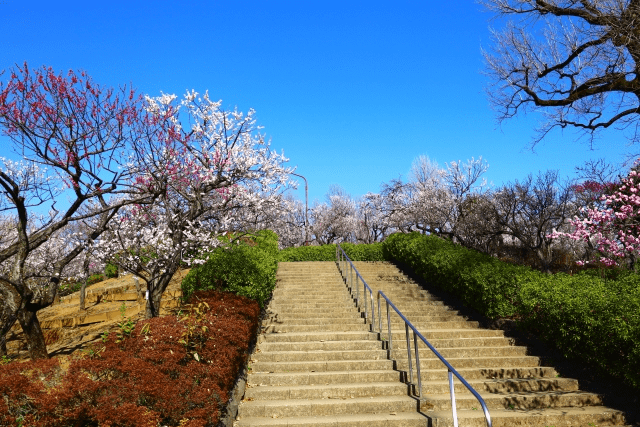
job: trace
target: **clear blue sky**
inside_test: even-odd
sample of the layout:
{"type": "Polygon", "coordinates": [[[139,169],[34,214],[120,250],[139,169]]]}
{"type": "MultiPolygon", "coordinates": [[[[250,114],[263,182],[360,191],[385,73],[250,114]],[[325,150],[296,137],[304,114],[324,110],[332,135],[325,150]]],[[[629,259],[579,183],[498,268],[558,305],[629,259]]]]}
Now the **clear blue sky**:
{"type": "MultiPolygon", "coordinates": [[[[614,162],[622,161],[627,142],[619,131],[606,132],[592,151],[571,132],[554,133],[532,152],[528,148],[538,116],[521,117],[498,127],[484,91],[486,84],[480,47],[490,46],[489,25],[499,26],[501,22],[489,22],[491,16],[472,0],[450,1],[351,1],[261,0],[56,2],[0,0],[0,70],[27,61],[32,68],[47,64],[57,71],[84,69],[100,84],[115,86],[130,82],[140,91],[155,97],[161,92],[182,95],[188,89],[209,93],[213,99],[222,99],[226,108],[256,109],[258,121],[278,151],[282,150],[299,173],[308,177],[310,200],[323,200],[331,184],[337,184],[356,197],[369,191],[378,192],[381,183],[407,174],[414,157],[424,154],[441,163],[482,155],[491,164],[486,176],[495,186],[545,169],[559,169],[562,176],[573,176],[574,167],[591,158],[604,157],[614,162]]],[[[7,140],[0,137],[0,155],[7,155],[7,140]]],[[[296,194],[303,199],[303,185],[296,194]]]]}

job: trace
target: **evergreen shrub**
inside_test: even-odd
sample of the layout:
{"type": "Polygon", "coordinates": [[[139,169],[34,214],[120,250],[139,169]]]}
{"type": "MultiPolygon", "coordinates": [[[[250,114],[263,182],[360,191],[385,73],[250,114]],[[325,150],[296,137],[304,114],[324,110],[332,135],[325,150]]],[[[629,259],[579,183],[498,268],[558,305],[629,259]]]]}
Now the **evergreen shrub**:
{"type": "MultiPolygon", "coordinates": [[[[312,246],[303,246],[292,248],[286,248],[280,251],[279,258],[280,262],[313,261],[336,261],[336,244],[328,244],[330,245],[312,246]]],[[[354,261],[384,261],[383,250],[382,243],[364,244],[343,243],[341,245],[348,257],[354,261]]]]}
{"type": "Polygon", "coordinates": [[[188,298],[193,292],[201,290],[212,290],[227,291],[253,299],[259,303],[261,308],[270,297],[275,286],[278,257],[277,236],[273,231],[264,230],[258,232],[252,237],[241,239],[224,247],[217,248],[209,255],[205,263],[192,269],[182,281],[183,298],[188,298]]]}
{"type": "Polygon", "coordinates": [[[640,277],[636,274],[624,274],[613,280],[587,273],[572,275],[561,273],[552,275],[539,272],[527,267],[511,265],[437,237],[413,233],[390,235],[383,244],[384,256],[413,271],[426,282],[452,293],[464,302],[490,318],[516,318],[519,326],[534,333],[569,357],[575,358],[623,380],[634,387],[640,388],[640,277]]]}

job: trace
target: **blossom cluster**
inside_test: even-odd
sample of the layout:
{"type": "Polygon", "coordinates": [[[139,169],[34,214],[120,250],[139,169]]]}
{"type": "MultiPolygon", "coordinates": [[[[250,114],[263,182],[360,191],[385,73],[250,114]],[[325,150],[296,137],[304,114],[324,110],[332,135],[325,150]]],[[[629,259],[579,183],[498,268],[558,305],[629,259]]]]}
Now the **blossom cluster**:
{"type": "MultiPolygon", "coordinates": [[[[573,227],[572,232],[554,232],[551,236],[555,238],[566,238],[577,241],[582,241],[592,245],[602,254],[596,260],[608,266],[618,265],[621,260],[630,256],[637,257],[640,253],[640,192],[640,174],[637,169],[638,163],[636,163],[636,167],[632,168],[626,177],[621,178],[620,183],[616,185],[611,184],[601,185],[596,188],[589,188],[590,191],[600,191],[604,193],[599,196],[601,206],[582,209],[582,216],[575,216],[570,222],[573,227]]],[[[588,264],[594,260],[578,261],[580,265],[588,264]]]]}

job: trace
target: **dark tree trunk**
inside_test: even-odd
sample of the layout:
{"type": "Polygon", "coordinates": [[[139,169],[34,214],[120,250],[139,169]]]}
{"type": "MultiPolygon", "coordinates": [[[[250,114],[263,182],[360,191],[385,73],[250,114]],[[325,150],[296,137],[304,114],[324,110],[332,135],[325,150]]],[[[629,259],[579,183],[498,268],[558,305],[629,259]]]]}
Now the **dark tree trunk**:
{"type": "Polygon", "coordinates": [[[87,256],[86,255],[83,265],[84,282],[81,288],[80,293],[80,310],[85,310],[85,306],[86,288],[88,284],[89,274],[89,257],[87,256]]]}
{"type": "Polygon", "coordinates": [[[0,326],[0,348],[6,349],[6,336],[15,323],[18,319],[18,315],[24,305],[26,305],[30,301],[33,296],[32,292],[27,294],[26,299],[21,297],[17,290],[13,287],[7,286],[3,286],[0,290],[2,294],[4,307],[3,308],[3,314],[2,323],[0,326]]]}
{"type": "Polygon", "coordinates": [[[145,318],[158,317],[160,314],[160,305],[162,296],[173,276],[174,272],[165,272],[154,280],[148,282],[147,286],[148,290],[148,298],[145,313],[145,318]]]}
{"type": "Polygon", "coordinates": [[[80,291],[80,310],[85,310],[85,302],[86,288],[88,280],[88,278],[85,278],[80,291]]]}
{"type": "Polygon", "coordinates": [[[36,315],[37,308],[34,312],[27,307],[18,314],[18,320],[22,328],[25,339],[27,343],[29,353],[31,360],[44,359],[49,358],[43,333],[36,315]]]}

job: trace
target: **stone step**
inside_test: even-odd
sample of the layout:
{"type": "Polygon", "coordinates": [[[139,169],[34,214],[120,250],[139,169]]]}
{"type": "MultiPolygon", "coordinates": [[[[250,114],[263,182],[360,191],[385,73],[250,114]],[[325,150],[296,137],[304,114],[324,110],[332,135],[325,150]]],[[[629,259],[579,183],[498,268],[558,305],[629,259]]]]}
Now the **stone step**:
{"type": "Polygon", "coordinates": [[[276,372],[272,373],[258,372],[254,372],[253,367],[247,381],[250,386],[274,386],[297,385],[318,385],[341,384],[364,383],[391,382],[400,382],[402,373],[388,369],[379,370],[327,372],[276,372]]]}
{"type": "Polygon", "coordinates": [[[300,316],[279,315],[269,316],[263,321],[263,325],[280,324],[303,325],[320,325],[341,324],[345,323],[352,324],[365,325],[364,319],[356,315],[348,315],[343,312],[342,316],[336,317],[318,317],[312,318],[300,316]]]}
{"type": "Polygon", "coordinates": [[[279,298],[272,299],[271,304],[277,304],[292,299],[300,300],[309,299],[316,301],[331,300],[339,300],[344,301],[349,300],[349,294],[344,292],[341,285],[339,284],[329,287],[314,287],[305,282],[300,288],[286,287],[281,284],[278,284],[273,295],[279,298]]]}
{"type": "Polygon", "coordinates": [[[397,412],[393,412],[377,414],[351,414],[337,415],[296,417],[280,418],[275,417],[269,418],[257,418],[253,417],[239,418],[235,426],[238,427],[259,427],[263,426],[274,427],[334,427],[338,426],[355,427],[426,427],[428,421],[426,417],[416,412],[397,412]]]}
{"type": "MultiPolygon", "coordinates": [[[[477,328],[479,327],[479,323],[475,321],[459,320],[447,320],[449,321],[435,322],[412,322],[414,327],[422,334],[424,335],[423,331],[425,332],[433,330],[446,329],[460,329],[477,328]]],[[[405,334],[404,328],[400,329],[397,325],[392,324],[392,334],[400,333],[405,334]]],[[[381,329],[386,332],[388,327],[384,321],[381,329]]],[[[404,325],[403,321],[402,325],[404,325]]]]}
{"type": "MultiPolygon", "coordinates": [[[[437,349],[450,348],[461,348],[485,346],[496,347],[510,345],[511,341],[510,339],[503,336],[493,336],[491,337],[455,338],[431,339],[427,340],[437,349]]],[[[397,349],[403,349],[406,353],[406,335],[404,334],[400,337],[394,336],[393,345],[394,350],[397,349]]]]}
{"type": "MultiPolygon", "coordinates": [[[[438,348],[438,352],[446,359],[455,358],[469,358],[515,356],[526,356],[528,351],[526,347],[522,346],[507,346],[493,347],[488,346],[474,347],[438,348]]],[[[430,349],[420,345],[419,352],[420,361],[434,359],[438,358],[430,349]]],[[[399,360],[405,360],[408,358],[406,348],[403,350],[392,350],[391,355],[392,359],[399,360]]],[[[412,349],[411,354],[413,363],[415,363],[415,350],[412,344],[412,349]]]]}
{"type": "Polygon", "coordinates": [[[384,395],[382,396],[358,397],[343,399],[310,399],[262,400],[245,401],[239,406],[238,416],[241,420],[250,417],[282,418],[287,417],[315,416],[368,414],[400,412],[409,412],[417,410],[417,400],[408,396],[384,395]]]}
{"type": "MultiPolygon", "coordinates": [[[[562,378],[522,378],[498,379],[494,380],[466,378],[467,382],[477,391],[482,394],[482,392],[497,393],[501,394],[515,392],[570,391],[578,391],[578,383],[576,379],[562,378]]],[[[422,391],[428,396],[449,393],[449,384],[448,380],[430,380],[422,383],[422,391]]],[[[456,378],[454,381],[454,389],[457,395],[460,393],[465,394],[469,393],[468,389],[456,378]]]]}
{"type": "MultiPolygon", "coordinates": [[[[451,365],[455,369],[479,367],[488,368],[513,367],[528,367],[539,366],[539,358],[534,356],[509,356],[485,357],[453,358],[445,358],[451,365]]],[[[420,360],[421,369],[436,369],[444,365],[440,360],[434,357],[420,360]]],[[[398,369],[404,370],[408,369],[408,363],[406,358],[396,360],[396,365],[398,369]]],[[[412,362],[415,370],[415,360],[412,362]]]]}
{"type": "MultiPolygon", "coordinates": [[[[476,328],[456,329],[448,329],[420,330],[420,333],[430,342],[437,340],[452,339],[488,338],[504,338],[504,333],[500,330],[492,330],[476,328]]],[[[405,330],[392,330],[393,347],[406,348],[406,337],[405,330]]],[[[386,330],[382,335],[383,339],[388,340],[386,330]]],[[[413,340],[413,336],[410,330],[410,339],[413,340]]]]}
{"type": "Polygon", "coordinates": [[[322,342],[329,341],[371,340],[377,340],[376,334],[364,331],[350,331],[348,332],[330,332],[320,333],[316,332],[312,334],[308,334],[303,332],[273,333],[265,334],[260,337],[263,342],[295,342],[318,341],[322,342]]]}
{"type": "Polygon", "coordinates": [[[330,309],[334,308],[339,309],[352,309],[348,306],[347,301],[313,301],[315,302],[307,301],[286,301],[279,303],[274,303],[269,306],[271,310],[279,310],[286,311],[289,309],[298,310],[315,309],[313,308],[322,309],[330,309]]]}
{"type": "Polygon", "coordinates": [[[365,350],[337,351],[325,351],[321,350],[309,351],[285,351],[277,352],[273,351],[265,352],[261,352],[252,356],[252,361],[259,362],[275,362],[318,361],[332,361],[355,360],[388,360],[386,350],[375,350],[367,349],[365,350]]]}
{"type": "Polygon", "coordinates": [[[359,340],[355,339],[353,340],[327,341],[323,340],[317,341],[303,341],[305,342],[295,341],[290,342],[284,341],[263,341],[257,346],[261,353],[272,352],[303,351],[340,351],[363,350],[381,350],[382,346],[380,342],[374,339],[359,340]]]}
{"type": "Polygon", "coordinates": [[[313,399],[347,399],[378,396],[383,395],[404,396],[408,396],[409,392],[409,387],[405,384],[395,381],[391,382],[377,382],[346,384],[333,384],[302,386],[275,386],[253,387],[247,389],[244,396],[248,400],[313,399]]]}
{"type": "MultiPolygon", "coordinates": [[[[522,410],[557,408],[567,407],[578,408],[602,405],[602,400],[599,395],[577,391],[557,391],[514,392],[501,394],[482,392],[480,394],[489,409],[499,409],[522,410]]],[[[449,393],[435,394],[427,394],[423,394],[423,407],[427,409],[442,410],[451,409],[451,402],[449,393]]],[[[456,393],[456,406],[459,410],[478,408],[480,405],[477,399],[470,393],[456,393]]]]}
{"type": "Polygon", "coordinates": [[[328,324],[314,325],[280,324],[267,324],[262,326],[262,331],[266,333],[278,333],[301,332],[310,332],[315,333],[320,332],[343,331],[343,332],[350,331],[360,331],[363,329],[364,323],[351,322],[351,323],[328,324]]]}
{"type": "MultiPolygon", "coordinates": [[[[479,379],[497,380],[510,379],[523,379],[534,380],[542,378],[550,379],[557,378],[557,373],[554,368],[550,367],[531,366],[519,367],[494,367],[482,366],[484,367],[460,368],[456,368],[459,374],[463,376],[467,381],[479,379]]],[[[427,381],[448,381],[448,370],[443,366],[435,369],[421,369],[421,376],[423,383],[427,381]]],[[[415,369],[413,374],[416,375],[415,369]]]]}
{"type": "Polygon", "coordinates": [[[252,372],[258,373],[295,372],[320,372],[343,371],[359,371],[393,369],[393,362],[386,359],[366,359],[364,360],[324,360],[267,362],[259,361],[251,364],[252,372]]]}
{"type": "MultiPolygon", "coordinates": [[[[593,407],[539,409],[521,410],[501,409],[495,408],[490,410],[493,427],[507,427],[518,426],[527,427],[531,426],[554,427],[622,426],[626,424],[622,413],[602,406],[591,406],[593,407]]],[[[457,412],[460,427],[486,427],[486,422],[482,409],[479,405],[473,409],[464,409],[457,412]]],[[[454,427],[451,410],[428,410],[424,413],[433,420],[430,425],[436,427],[454,427]]]]}

